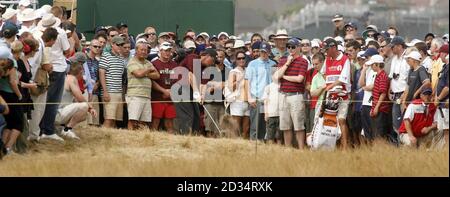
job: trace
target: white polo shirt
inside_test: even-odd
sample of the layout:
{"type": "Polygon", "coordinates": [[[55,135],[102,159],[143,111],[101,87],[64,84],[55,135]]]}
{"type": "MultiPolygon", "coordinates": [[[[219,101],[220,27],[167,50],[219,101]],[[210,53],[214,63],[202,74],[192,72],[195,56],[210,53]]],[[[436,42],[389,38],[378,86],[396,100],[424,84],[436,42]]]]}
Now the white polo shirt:
{"type": "Polygon", "coordinates": [[[389,77],[391,80],[390,85],[392,92],[397,93],[404,92],[407,86],[407,81],[408,75],[410,68],[406,61],[404,57],[406,50],[405,51],[400,57],[396,56],[393,56],[391,64],[391,68],[390,72],[389,77]],[[397,78],[394,78],[394,74],[399,75],[397,78]]]}
{"type": "Polygon", "coordinates": [[[59,28],[56,28],[59,34],[55,43],[51,48],[51,58],[54,72],[65,72],[67,69],[67,64],[66,59],[63,52],[70,49],[70,45],[68,40],[67,35],[64,30],[58,27],[59,28]]]}

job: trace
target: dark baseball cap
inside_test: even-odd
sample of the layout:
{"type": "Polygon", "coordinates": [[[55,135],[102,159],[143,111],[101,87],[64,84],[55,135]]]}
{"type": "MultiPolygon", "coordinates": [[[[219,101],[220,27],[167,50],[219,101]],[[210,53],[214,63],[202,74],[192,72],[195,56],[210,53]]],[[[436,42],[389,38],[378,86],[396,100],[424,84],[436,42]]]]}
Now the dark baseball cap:
{"type": "Polygon", "coordinates": [[[1,31],[5,37],[11,37],[17,34],[19,29],[18,29],[17,25],[14,25],[16,24],[10,22],[6,22],[6,24],[5,22],[1,30],[1,31]]]}
{"type": "Polygon", "coordinates": [[[300,40],[296,38],[292,38],[288,40],[287,45],[298,46],[300,45],[300,40]]]}
{"type": "Polygon", "coordinates": [[[128,25],[126,23],[122,22],[119,23],[115,26],[120,29],[120,28],[125,27],[129,28],[128,27],[128,25]]]}
{"type": "Polygon", "coordinates": [[[389,45],[392,47],[396,45],[401,45],[406,46],[404,39],[400,36],[395,36],[391,41],[391,43],[389,45]]]}
{"type": "Polygon", "coordinates": [[[422,89],[421,94],[426,95],[431,95],[432,93],[432,89],[430,87],[426,87],[422,89]]]}
{"type": "Polygon", "coordinates": [[[262,42],[260,46],[260,51],[263,52],[270,53],[271,51],[271,46],[270,44],[266,42],[262,42]]]}
{"type": "Polygon", "coordinates": [[[206,48],[205,50],[201,52],[201,55],[208,55],[214,58],[217,58],[217,54],[218,55],[215,49],[210,48],[206,48]]]}
{"type": "Polygon", "coordinates": [[[118,35],[116,36],[114,36],[111,41],[113,44],[120,45],[125,43],[125,41],[123,37],[118,35]]]}
{"type": "Polygon", "coordinates": [[[338,21],[342,21],[344,17],[342,14],[338,14],[334,15],[334,16],[332,20],[332,22],[338,21]]]}
{"type": "Polygon", "coordinates": [[[336,47],[338,46],[338,42],[334,39],[332,38],[330,38],[326,40],[325,41],[323,44],[323,49],[327,50],[328,49],[335,46],[336,47]]]}
{"type": "Polygon", "coordinates": [[[372,48],[368,48],[364,53],[362,56],[366,57],[373,56],[379,54],[377,50],[378,49],[372,48]]]}
{"type": "Polygon", "coordinates": [[[260,49],[261,47],[261,43],[263,42],[259,41],[256,41],[256,42],[252,44],[252,49],[260,49]]]}
{"type": "Polygon", "coordinates": [[[358,29],[357,26],[354,22],[351,22],[347,23],[344,27],[344,28],[351,27],[355,29],[358,29]]]}

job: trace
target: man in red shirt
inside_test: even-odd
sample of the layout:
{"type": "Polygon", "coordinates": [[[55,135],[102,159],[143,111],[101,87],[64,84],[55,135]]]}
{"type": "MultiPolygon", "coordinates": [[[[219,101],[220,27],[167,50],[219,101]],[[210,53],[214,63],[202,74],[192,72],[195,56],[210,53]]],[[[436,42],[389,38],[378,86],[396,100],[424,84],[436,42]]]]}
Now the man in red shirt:
{"type": "Polygon", "coordinates": [[[279,101],[280,111],[280,130],[284,132],[285,146],[291,146],[292,138],[293,137],[292,128],[296,133],[297,141],[300,149],[304,148],[306,138],[305,131],[305,105],[303,96],[305,91],[305,79],[308,66],[308,62],[301,56],[300,49],[300,40],[293,38],[287,42],[287,48],[290,54],[288,57],[282,57],[279,62],[277,71],[274,75],[276,79],[273,80],[280,80],[280,91],[281,93],[279,101]]]}
{"type": "Polygon", "coordinates": [[[400,142],[405,145],[410,146],[417,146],[417,147],[421,144],[428,144],[432,142],[434,136],[432,133],[437,129],[437,125],[434,121],[435,112],[437,108],[433,103],[429,104],[431,101],[432,95],[432,88],[427,87],[421,90],[420,99],[413,100],[411,104],[407,108],[404,117],[403,121],[399,129],[400,137],[400,142]]]}
{"type": "Polygon", "coordinates": [[[374,55],[366,64],[371,66],[372,70],[377,73],[375,78],[374,85],[372,92],[372,105],[370,114],[374,128],[373,132],[371,136],[366,136],[367,139],[372,140],[381,137],[387,139],[390,132],[390,126],[389,122],[390,118],[389,114],[391,106],[390,106],[388,97],[387,96],[389,89],[389,84],[390,82],[388,76],[384,70],[384,58],[379,55],[374,55]]]}
{"type": "MultiPolygon", "coordinates": [[[[326,50],[327,56],[325,63],[320,72],[325,75],[325,79],[327,86],[326,91],[330,90],[336,86],[342,86],[345,91],[350,95],[351,89],[351,71],[349,58],[344,54],[337,49],[338,45],[337,41],[329,37],[324,43],[323,48],[326,50]]],[[[342,132],[341,144],[344,149],[348,148],[348,144],[349,134],[346,119],[350,101],[349,97],[347,94],[339,104],[338,113],[337,117],[339,121],[339,125],[342,132]]]]}
{"type": "Polygon", "coordinates": [[[159,130],[160,126],[160,120],[164,118],[164,126],[166,130],[170,133],[174,133],[173,121],[176,117],[176,112],[174,104],[171,100],[171,88],[173,84],[177,81],[170,76],[175,75],[175,68],[178,66],[177,63],[172,60],[172,46],[162,46],[160,49],[160,57],[151,63],[155,66],[161,77],[157,80],[154,80],[155,83],[152,83],[152,89],[155,91],[152,91],[152,125],[153,129],[159,130]]]}

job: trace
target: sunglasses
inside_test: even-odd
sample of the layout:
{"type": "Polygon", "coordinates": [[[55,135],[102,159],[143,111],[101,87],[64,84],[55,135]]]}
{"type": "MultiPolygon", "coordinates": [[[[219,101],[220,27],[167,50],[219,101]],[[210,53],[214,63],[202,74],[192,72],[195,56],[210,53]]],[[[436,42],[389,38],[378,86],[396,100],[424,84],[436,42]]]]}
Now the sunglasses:
{"type": "Polygon", "coordinates": [[[157,34],[155,33],[149,33],[146,35],[150,35],[155,36],[157,34]]]}
{"type": "Polygon", "coordinates": [[[245,57],[238,57],[235,59],[240,60],[245,60],[245,57]]]}
{"type": "Polygon", "coordinates": [[[102,48],[101,47],[101,46],[93,45],[95,46],[91,46],[98,49],[102,48]]]}
{"type": "Polygon", "coordinates": [[[287,49],[296,49],[298,47],[294,46],[287,46],[287,49]]]}
{"type": "Polygon", "coordinates": [[[115,44],[116,46],[123,47],[125,45],[123,44],[115,44]]]}

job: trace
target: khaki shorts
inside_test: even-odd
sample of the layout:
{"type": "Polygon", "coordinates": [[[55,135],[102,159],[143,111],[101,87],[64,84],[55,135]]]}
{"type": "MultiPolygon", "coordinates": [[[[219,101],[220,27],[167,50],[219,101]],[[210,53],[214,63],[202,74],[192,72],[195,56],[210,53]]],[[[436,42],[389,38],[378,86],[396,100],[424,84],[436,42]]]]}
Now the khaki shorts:
{"type": "Polygon", "coordinates": [[[340,119],[347,119],[348,109],[350,104],[350,100],[348,99],[346,100],[340,101],[339,105],[338,110],[337,118],[340,119]]]}
{"type": "MultiPolygon", "coordinates": [[[[96,117],[93,117],[89,112],[87,120],[89,125],[93,125],[98,126],[100,125],[99,116],[98,114],[96,117]]],[[[99,103],[98,95],[93,95],[92,103],[91,104],[94,110],[98,113],[99,113],[100,109],[99,105],[98,101],[99,103]]]]}
{"type": "Polygon", "coordinates": [[[283,131],[291,130],[293,125],[294,131],[305,131],[305,120],[306,116],[304,99],[302,94],[288,96],[284,94],[280,94],[279,98],[280,120],[280,130],[283,131]]]}
{"type": "Polygon", "coordinates": [[[55,125],[57,125],[68,124],[71,119],[77,112],[81,111],[85,111],[87,117],[88,105],[87,103],[73,103],[69,105],[68,105],[63,108],[58,109],[58,111],[55,120],[55,125]]]}
{"type": "Polygon", "coordinates": [[[131,96],[127,96],[126,98],[128,113],[128,119],[131,120],[139,121],[144,122],[151,122],[152,118],[151,98],[139,97],[131,96]]]}
{"type": "Polygon", "coordinates": [[[110,102],[105,102],[104,107],[104,112],[105,120],[115,120],[122,121],[123,117],[123,107],[122,94],[120,93],[109,93],[109,94],[111,98],[110,102]]]}

